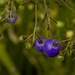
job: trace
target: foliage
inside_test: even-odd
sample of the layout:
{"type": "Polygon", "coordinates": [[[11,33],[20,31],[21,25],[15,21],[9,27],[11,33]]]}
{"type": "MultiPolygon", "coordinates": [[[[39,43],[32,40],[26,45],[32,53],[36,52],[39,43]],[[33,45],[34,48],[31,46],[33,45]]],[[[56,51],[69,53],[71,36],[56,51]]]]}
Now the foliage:
{"type": "MultiPolygon", "coordinates": [[[[34,75],[75,75],[75,66],[74,55],[70,55],[72,54],[68,51],[73,51],[75,55],[75,53],[75,48],[72,48],[73,45],[71,44],[75,42],[75,41],[74,37],[71,41],[69,38],[71,38],[73,36],[73,32],[75,29],[75,13],[74,9],[75,5],[75,0],[46,0],[46,4],[47,4],[48,11],[50,18],[51,29],[46,29],[48,25],[48,19],[46,15],[46,18],[45,16],[46,12],[45,7],[43,1],[44,0],[31,0],[33,1],[28,0],[28,1],[24,0],[26,1],[23,5],[23,2],[19,7],[12,5],[14,11],[17,15],[18,17],[17,21],[13,24],[12,24],[5,22],[4,18],[2,19],[1,20],[1,16],[7,14],[4,11],[8,10],[5,8],[7,4],[6,2],[6,5],[1,5],[0,8],[0,33],[4,36],[0,36],[0,75],[34,75]],[[62,53],[67,46],[70,40],[71,45],[69,47],[71,48],[67,48],[67,53],[65,53],[64,60],[62,62],[57,59],[59,58],[56,57],[52,58],[45,56],[42,52],[38,52],[33,46],[30,50],[25,48],[25,41],[23,42],[19,42],[18,37],[21,35],[26,35],[24,36],[29,37],[33,32],[35,25],[35,8],[35,4],[37,1],[37,25],[35,38],[38,38],[37,35],[41,37],[43,37],[47,39],[54,38],[60,41],[58,42],[61,42],[63,40],[69,39],[68,42],[62,42],[61,45],[61,51],[62,53]],[[44,21],[44,16],[45,18],[45,20],[44,21]]],[[[33,38],[31,38],[26,41],[32,41],[33,38]]],[[[13,0],[7,0],[10,1],[15,1],[13,0]]]]}

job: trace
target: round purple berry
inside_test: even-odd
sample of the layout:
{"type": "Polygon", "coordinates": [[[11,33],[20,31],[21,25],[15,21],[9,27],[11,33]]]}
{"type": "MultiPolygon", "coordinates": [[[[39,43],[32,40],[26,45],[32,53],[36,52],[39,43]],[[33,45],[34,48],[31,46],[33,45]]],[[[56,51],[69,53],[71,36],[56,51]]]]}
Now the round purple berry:
{"type": "Polygon", "coordinates": [[[45,38],[39,37],[41,38],[37,38],[34,43],[34,46],[37,51],[42,52],[43,52],[43,47],[46,40],[45,38]]]}
{"type": "Polygon", "coordinates": [[[17,15],[14,13],[9,14],[11,13],[7,13],[6,16],[6,20],[5,18],[6,22],[11,23],[15,23],[17,19],[17,15]]]}
{"type": "Polygon", "coordinates": [[[55,39],[50,39],[46,41],[44,45],[43,50],[44,54],[49,57],[54,57],[58,55],[61,48],[61,47],[57,40],[55,39]]]}

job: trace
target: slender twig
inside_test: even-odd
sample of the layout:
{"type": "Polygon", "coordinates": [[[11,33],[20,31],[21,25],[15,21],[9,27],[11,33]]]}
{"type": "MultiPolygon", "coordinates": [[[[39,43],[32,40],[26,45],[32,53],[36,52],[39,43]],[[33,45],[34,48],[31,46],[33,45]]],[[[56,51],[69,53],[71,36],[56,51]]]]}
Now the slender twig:
{"type": "Polygon", "coordinates": [[[54,33],[51,28],[50,29],[48,24],[48,30],[50,30],[54,36],[54,33]]]}
{"type": "Polygon", "coordinates": [[[44,2],[44,4],[47,16],[48,24],[48,28],[53,34],[53,31],[51,29],[50,19],[54,20],[49,16],[49,13],[47,7],[46,2],[47,1],[43,0],[44,2]]]}
{"type": "Polygon", "coordinates": [[[8,2],[6,6],[5,5],[4,14],[3,16],[5,17],[1,19],[2,21],[0,23],[3,23],[6,18],[6,16],[5,15],[8,8],[10,4],[10,0],[8,0],[8,2]]]}
{"type": "Polygon", "coordinates": [[[47,14],[46,12],[44,18],[42,22],[44,22],[46,18],[47,14]]]}
{"type": "Polygon", "coordinates": [[[57,44],[64,42],[68,42],[67,47],[63,50],[64,52],[64,57],[66,53],[70,46],[71,42],[71,40],[75,37],[75,33],[74,35],[75,31],[74,33],[73,31],[73,35],[70,39],[59,41],[61,42],[54,43],[57,44]]]}
{"type": "MultiPolygon", "coordinates": [[[[57,23],[54,19],[49,16],[50,20],[51,19],[56,25],[57,23]]],[[[44,22],[47,15],[47,14],[46,12],[44,18],[42,22],[44,22]]]]}
{"type": "Polygon", "coordinates": [[[23,41],[24,42],[31,38],[33,35],[32,33],[28,38],[23,41]]]}
{"type": "Polygon", "coordinates": [[[50,18],[47,7],[46,2],[47,1],[43,0],[44,2],[45,7],[47,15],[48,20],[48,24],[51,29],[50,18]]]}
{"type": "Polygon", "coordinates": [[[24,42],[33,36],[33,43],[34,43],[36,30],[37,24],[37,3],[35,3],[35,26],[32,34],[25,40],[24,41],[24,42]]]}
{"type": "Polygon", "coordinates": [[[71,43],[71,41],[75,36],[74,32],[72,37],[71,37],[69,42],[68,43],[66,48],[65,49],[64,55],[65,55],[71,43]]]}
{"type": "Polygon", "coordinates": [[[5,12],[6,12],[10,4],[10,0],[8,0],[7,6],[6,7],[4,11],[5,12]]]}
{"type": "Polygon", "coordinates": [[[52,20],[56,25],[57,23],[54,19],[50,17],[51,21],[52,20]]]}
{"type": "Polygon", "coordinates": [[[41,34],[42,34],[48,29],[48,25],[43,31],[41,34]]]}
{"type": "Polygon", "coordinates": [[[75,14],[75,11],[70,7],[62,0],[62,3],[71,11],[75,14]]]}
{"type": "Polygon", "coordinates": [[[36,30],[37,24],[37,2],[35,5],[35,25],[33,33],[33,43],[34,43],[36,30]]]}
{"type": "Polygon", "coordinates": [[[31,3],[36,4],[36,3],[30,0],[31,3]]]}
{"type": "Polygon", "coordinates": [[[65,40],[63,40],[58,42],[57,44],[60,43],[65,42],[69,42],[71,40],[69,39],[65,40]]]}

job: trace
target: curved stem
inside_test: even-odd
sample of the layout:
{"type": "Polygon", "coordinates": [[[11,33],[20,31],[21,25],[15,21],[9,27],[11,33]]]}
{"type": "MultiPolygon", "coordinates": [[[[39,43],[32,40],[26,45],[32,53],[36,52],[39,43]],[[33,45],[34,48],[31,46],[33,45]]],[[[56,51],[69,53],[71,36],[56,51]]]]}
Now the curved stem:
{"type": "Polygon", "coordinates": [[[61,2],[71,11],[75,14],[75,11],[70,7],[63,1],[61,2]]]}
{"type": "Polygon", "coordinates": [[[60,43],[65,42],[69,42],[71,40],[69,39],[65,40],[63,40],[58,42],[57,44],[60,43]]]}
{"type": "Polygon", "coordinates": [[[5,8],[4,12],[6,12],[10,4],[10,0],[8,0],[8,3],[6,7],[5,8]]]}
{"type": "Polygon", "coordinates": [[[7,14],[7,10],[10,4],[10,0],[8,0],[8,2],[6,6],[5,7],[3,15],[5,17],[1,19],[2,21],[0,23],[1,24],[5,21],[6,17],[5,15],[7,14]]]}
{"type": "Polygon", "coordinates": [[[74,32],[72,37],[71,37],[69,42],[68,43],[67,47],[65,49],[64,55],[65,55],[71,43],[71,41],[75,36],[74,32]]]}
{"type": "Polygon", "coordinates": [[[35,5],[35,25],[33,33],[33,43],[34,43],[36,30],[37,24],[37,2],[35,5]]]}
{"type": "Polygon", "coordinates": [[[44,2],[45,7],[47,15],[48,23],[48,24],[51,29],[50,18],[47,7],[46,2],[47,1],[43,0],[44,2]]]}
{"type": "Polygon", "coordinates": [[[27,39],[22,42],[24,42],[31,38],[33,35],[32,33],[27,39]]]}

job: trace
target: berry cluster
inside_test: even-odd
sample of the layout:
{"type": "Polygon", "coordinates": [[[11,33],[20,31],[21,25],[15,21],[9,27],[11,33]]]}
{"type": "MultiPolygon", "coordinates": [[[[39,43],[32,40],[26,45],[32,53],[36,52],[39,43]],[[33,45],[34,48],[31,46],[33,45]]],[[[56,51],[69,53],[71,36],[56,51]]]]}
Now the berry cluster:
{"type": "MultiPolygon", "coordinates": [[[[32,2],[34,4],[35,8],[35,26],[32,34],[27,38],[26,36],[22,35],[19,37],[19,42],[23,42],[21,41],[25,42],[25,47],[28,49],[30,49],[34,46],[37,51],[42,52],[47,56],[50,57],[54,57],[58,55],[58,57],[62,62],[64,60],[64,56],[71,45],[71,41],[75,35],[73,35],[70,39],[61,41],[62,42],[68,42],[68,44],[66,48],[64,48],[66,49],[62,51],[64,52],[60,52],[61,46],[60,47],[60,42],[57,41],[59,40],[53,39],[46,40],[45,38],[40,37],[35,40],[35,34],[37,34],[36,29],[37,31],[37,1],[34,2],[30,0],[30,2],[32,2]],[[26,41],[30,38],[32,38],[34,39],[30,41],[26,41]]],[[[5,7],[4,11],[0,16],[0,21],[2,24],[4,20],[5,21],[11,24],[15,23],[17,20],[17,16],[15,12],[16,9],[21,5],[25,4],[26,0],[0,0],[0,6],[2,6],[6,5],[6,9],[5,7]]],[[[44,5],[46,10],[45,18],[46,17],[47,15],[48,20],[48,24],[46,28],[43,32],[46,30],[49,30],[53,33],[51,29],[51,27],[50,20],[51,20],[57,24],[56,21],[53,20],[49,15],[49,13],[47,7],[46,2],[47,1],[43,0],[44,1],[44,5]]],[[[70,53],[72,54],[70,55],[74,55],[75,57],[75,51],[73,50],[72,49],[70,53]]],[[[74,42],[72,46],[74,46],[75,48],[75,44],[74,42]]],[[[0,36],[1,38],[2,36],[3,35],[0,36]]],[[[59,2],[61,2],[60,0],[59,2]]],[[[45,19],[44,17],[44,21],[45,19]]],[[[63,3],[63,0],[62,1],[63,3]]]]}
{"type": "Polygon", "coordinates": [[[46,41],[46,39],[42,38],[37,38],[34,43],[34,45],[37,51],[42,52],[44,52],[45,55],[49,57],[54,57],[58,55],[61,48],[60,43],[57,43],[59,42],[55,39],[50,39],[46,41]]]}
{"type": "MultiPolygon", "coordinates": [[[[37,51],[42,52],[47,56],[50,57],[54,57],[58,55],[58,59],[61,61],[65,60],[64,59],[65,54],[66,54],[68,49],[70,46],[71,41],[73,37],[72,37],[69,39],[58,42],[59,41],[55,39],[51,39],[47,40],[44,38],[40,37],[35,40],[35,36],[37,33],[36,28],[37,30],[37,1],[33,2],[31,1],[35,6],[35,26],[32,34],[27,38],[27,37],[23,35],[19,37],[19,41],[21,41],[25,42],[25,45],[26,49],[30,49],[34,46],[37,51]],[[61,48],[60,43],[61,42],[68,42],[68,43],[67,47],[63,50],[60,51],[61,48]],[[31,39],[33,40],[28,41],[28,39],[32,38],[31,39]],[[35,2],[36,2],[36,3],[35,4],[35,2]]],[[[45,17],[49,18],[48,19],[48,24],[46,28],[43,32],[46,30],[50,30],[53,34],[53,32],[51,28],[50,20],[51,20],[55,23],[57,24],[57,22],[52,19],[49,15],[49,13],[47,7],[46,2],[47,1],[43,0],[44,2],[44,4],[46,11],[45,17]]],[[[16,18],[17,19],[15,15],[14,18],[15,16],[14,21],[12,18],[12,22],[15,22],[16,18]]],[[[74,53],[74,51],[72,51],[71,54],[72,56],[74,53]]],[[[19,4],[17,1],[19,0],[15,1],[19,4]]],[[[45,18],[44,17],[44,19],[45,19],[45,18]]],[[[10,20],[10,22],[11,22],[11,21],[10,20]]]]}
{"type": "MultiPolygon", "coordinates": [[[[45,38],[41,37],[37,38],[34,42],[34,43],[31,41],[26,41],[25,43],[25,47],[26,49],[30,49],[34,46],[37,51],[42,52],[47,56],[50,57],[56,57],[58,54],[58,59],[61,61],[65,60],[64,59],[64,55],[61,53],[59,53],[61,48],[61,46],[59,42],[57,41],[59,40],[54,39],[50,39],[46,40],[45,38]]],[[[19,38],[19,42],[25,41],[27,39],[25,35],[21,35],[19,38]]]]}

